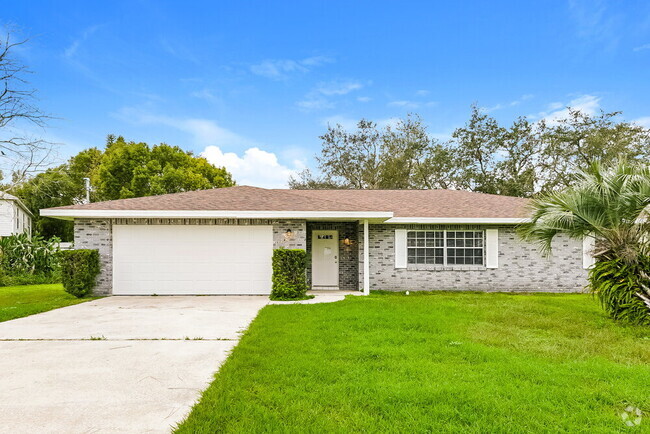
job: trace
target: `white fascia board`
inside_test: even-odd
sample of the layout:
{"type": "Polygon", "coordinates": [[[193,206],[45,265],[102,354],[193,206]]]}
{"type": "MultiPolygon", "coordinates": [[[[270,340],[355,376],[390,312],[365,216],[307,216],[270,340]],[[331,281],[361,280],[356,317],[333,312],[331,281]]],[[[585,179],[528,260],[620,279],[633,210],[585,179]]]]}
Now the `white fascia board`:
{"type": "Polygon", "coordinates": [[[464,218],[442,217],[430,218],[432,217],[393,217],[384,222],[388,224],[519,224],[529,222],[530,218],[464,218]]]}
{"type": "Polygon", "coordinates": [[[328,219],[377,219],[384,220],[389,219],[393,216],[393,212],[364,212],[334,211],[231,211],[209,210],[107,210],[61,209],[42,209],[39,214],[42,216],[66,219],[75,218],[239,218],[262,219],[328,219]]]}

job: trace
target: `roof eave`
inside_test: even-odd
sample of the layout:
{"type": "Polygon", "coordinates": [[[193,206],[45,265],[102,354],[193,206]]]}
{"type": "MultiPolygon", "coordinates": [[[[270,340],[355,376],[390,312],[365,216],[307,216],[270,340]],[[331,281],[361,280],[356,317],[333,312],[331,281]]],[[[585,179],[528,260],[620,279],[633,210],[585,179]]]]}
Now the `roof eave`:
{"type": "Polygon", "coordinates": [[[512,217],[440,217],[393,217],[384,222],[388,224],[519,224],[529,222],[530,218],[512,217]]]}
{"type": "Polygon", "coordinates": [[[40,215],[65,220],[72,220],[76,218],[225,218],[260,219],[294,219],[317,220],[359,220],[366,219],[376,221],[385,221],[393,217],[393,212],[345,211],[244,211],[222,210],[101,210],[79,209],[60,209],[52,208],[40,210],[40,215]]]}

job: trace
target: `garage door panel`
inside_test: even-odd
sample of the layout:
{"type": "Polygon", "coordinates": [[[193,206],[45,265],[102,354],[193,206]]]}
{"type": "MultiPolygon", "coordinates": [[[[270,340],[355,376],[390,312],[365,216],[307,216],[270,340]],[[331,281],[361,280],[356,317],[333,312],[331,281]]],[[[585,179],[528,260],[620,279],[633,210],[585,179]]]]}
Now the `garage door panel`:
{"type": "Polygon", "coordinates": [[[273,240],[271,226],[130,225],[113,225],[113,294],[270,294],[271,276],[271,261],[273,240]]]}

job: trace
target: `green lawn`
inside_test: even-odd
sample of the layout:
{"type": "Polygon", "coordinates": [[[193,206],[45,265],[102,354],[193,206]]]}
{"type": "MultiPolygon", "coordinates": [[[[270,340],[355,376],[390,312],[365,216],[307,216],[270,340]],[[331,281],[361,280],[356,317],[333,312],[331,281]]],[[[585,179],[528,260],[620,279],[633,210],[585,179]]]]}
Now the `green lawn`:
{"type": "Polygon", "coordinates": [[[0,287],[0,322],[31,315],[62,307],[77,304],[94,298],[87,298],[79,299],[65,292],[61,284],[46,284],[44,285],[27,285],[0,287]]]}
{"type": "Polygon", "coordinates": [[[267,306],[260,313],[178,432],[184,433],[241,432],[569,432],[647,432],[650,428],[650,328],[620,326],[607,319],[590,295],[435,293],[431,294],[373,294],[368,297],[348,297],[345,301],[332,304],[267,306]],[[626,428],[620,414],[630,404],[646,412],[640,427],[626,428]]]}

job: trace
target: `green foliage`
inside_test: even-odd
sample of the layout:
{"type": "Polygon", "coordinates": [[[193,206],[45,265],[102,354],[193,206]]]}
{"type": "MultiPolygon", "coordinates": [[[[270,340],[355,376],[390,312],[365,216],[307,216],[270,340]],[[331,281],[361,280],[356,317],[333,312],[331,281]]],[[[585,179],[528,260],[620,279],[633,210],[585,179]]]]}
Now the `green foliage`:
{"type": "Polygon", "coordinates": [[[50,274],[43,274],[15,273],[8,273],[0,268],[0,287],[26,285],[32,285],[53,284],[61,282],[61,274],[59,268],[50,274]]]}
{"type": "Polygon", "coordinates": [[[543,252],[550,253],[553,239],[559,234],[565,234],[572,238],[581,240],[586,236],[594,236],[597,242],[595,251],[591,252],[598,260],[590,273],[590,289],[599,299],[603,307],[613,318],[638,323],[647,323],[650,313],[650,281],[646,273],[650,273],[650,224],[647,210],[650,205],[650,166],[621,162],[608,170],[598,163],[592,164],[587,171],[581,172],[575,186],[566,190],[541,196],[531,201],[532,221],[519,226],[518,232],[525,239],[539,244],[543,252]]]}
{"type": "Polygon", "coordinates": [[[650,166],[622,161],[609,169],[598,163],[593,163],[587,170],[580,172],[574,186],[565,190],[540,196],[532,200],[530,207],[531,213],[531,222],[521,225],[518,230],[523,239],[539,243],[544,252],[550,252],[552,239],[559,233],[563,233],[574,239],[582,240],[585,235],[594,234],[598,241],[599,256],[603,259],[626,258],[630,261],[635,261],[639,253],[648,248],[647,240],[650,233],[650,223],[647,218],[646,208],[650,205],[650,166]]]}
{"type": "Polygon", "coordinates": [[[187,152],[176,146],[170,146],[164,143],[151,147],[145,143],[128,142],[122,137],[112,138],[110,136],[100,164],[91,178],[96,191],[96,200],[108,200],[164,194],[213,188],[228,187],[234,185],[231,176],[225,169],[213,166],[204,158],[194,156],[191,152],[187,152]]]}
{"type": "Polygon", "coordinates": [[[108,136],[105,150],[90,148],[80,152],[63,165],[50,169],[31,178],[13,189],[12,193],[20,197],[35,215],[34,226],[36,231],[47,237],[55,235],[67,241],[73,239],[73,227],[71,222],[48,218],[42,218],[38,215],[39,209],[83,203],[85,196],[84,178],[90,178],[93,189],[91,196],[92,201],[108,200],[231,186],[234,185],[231,175],[223,168],[215,167],[204,158],[198,157],[177,147],[164,144],[150,146],[145,143],[128,142],[122,137],[108,136]]]}
{"type": "Polygon", "coordinates": [[[599,300],[603,308],[612,318],[635,324],[650,325],[650,307],[643,300],[649,296],[650,280],[646,272],[650,272],[650,256],[641,256],[633,263],[629,263],[622,259],[616,258],[597,262],[589,272],[590,287],[591,291],[599,300]]]}
{"type": "Polygon", "coordinates": [[[99,254],[97,250],[85,249],[80,249],[76,250],[61,251],[61,266],[62,280],[65,291],[77,297],[81,297],[90,294],[96,283],[96,278],[100,271],[99,254]]]}
{"type": "Polygon", "coordinates": [[[48,277],[59,270],[58,251],[58,245],[60,241],[57,237],[47,240],[40,236],[29,236],[25,233],[0,238],[0,250],[1,254],[0,267],[3,270],[5,279],[10,276],[27,275],[48,277]]]}
{"type": "Polygon", "coordinates": [[[307,254],[305,250],[299,249],[275,249],[273,253],[272,262],[273,273],[272,278],[272,290],[270,299],[277,300],[304,299],[308,288],[306,280],[307,254]]]}
{"type": "Polygon", "coordinates": [[[298,179],[292,178],[289,183],[290,187],[300,189],[331,188],[380,189],[432,188],[449,188],[453,186],[452,179],[455,168],[454,157],[447,146],[442,145],[428,134],[427,129],[419,116],[410,115],[393,125],[381,129],[373,122],[363,119],[358,122],[356,131],[347,131],[341,125],[329,126],[327,132],[320,137],[322,144],[321,155],[316,157],[322,177],[316,177],[308,170],[303,171],[298,179]]]}
{"type": "Polygon", "coordinates": [[[394,124],[380,128],[375,123],[362,119],[355,130],[349,131],[340,125],[328,126],[327,132],[320,137],[322,144],[321,153],[316,157],[320,176],[315,176],[308,170],[301,173],[298,179],[290,179],[291,188],[419,189],[442,188],[462,189],[493,194],[527,197],[568,187],[576,180],[578,169],[594,159],[609,164],[621,157],[634,161],[650,162],[650,130],[618,119],[619,112],[590,115],[568,108],[566,117],[549,122],[543,120],[535,122],[520,116],[509,126],[502,125],[474,104],[468,122],[453,132],[449,140],[441,141],[433,138],[418,115],[410,115],[394,124]]]}
{"type": "Polygon", "coordinates": [[[39,209],[82,203],[85,197],[83,177],[91,177],[101,161],[102,151],[96,148],[91,148],[80,152],[63,165],[49,169],[44,172],[40,173],[14,188],[11,192],[21,198],[34,215],[34,227],[35,231],[47,238],[55,236],[70,242],[73,238],[73,222],[49,218],[40,218],[39,209]]]}

